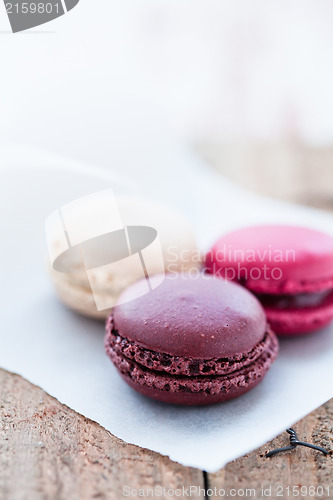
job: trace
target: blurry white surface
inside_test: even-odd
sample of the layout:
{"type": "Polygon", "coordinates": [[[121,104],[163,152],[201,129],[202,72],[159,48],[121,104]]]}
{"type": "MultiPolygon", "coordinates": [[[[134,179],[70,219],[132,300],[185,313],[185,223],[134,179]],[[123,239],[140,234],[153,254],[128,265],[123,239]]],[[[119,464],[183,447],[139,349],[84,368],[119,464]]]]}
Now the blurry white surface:
{"type": "Polygon", "coordinates": [[[333,235],[333,217],[321,212],[259,198],[238,188],[211,173],[188,151],[170,141],[165,149],[162,143],[155,144],[162,160],[170,166],[165,171],[165,182],[133,169],[131,181],[116,174],[97,172],[66,159],[18,146],[0,144],[2,154],[0,174],[1,232],[2,237],[1,254],[3,284],[1,288],[1,337],[0,366],[22,375],[77,411],[98,422],[123,440],[157,451],[182,464],[215,471],[230,461],[264,443],[333,396],[333,326],[315,335],[281,341],[281,355],[261,384],[251,392],[233,401],[209,407],[185,408],[166,405],[149,400],[132,391],[120,378],[104,353],[103,343],[104,329],[103,324],[76,315],[59,304],[48,280],[44,266],[47,251],[44,232],[45,218],[56,208],[81,196],[111,187],[116,191],[135,185],[135,193],[150,195],[171,203],[185,212],[193,222],[201,248],[206,249],[223,231],[250,223],[277,222],[297,223],[322,228],[333,235]]]}
{"type": "Polygon", "coordinates": [[[51,23],[23,33],[11,34],[3,2],[0,6],[0,61],[2,72],[0,86],[3,98],[1,104],[0,138],[14,140],[66,153],[92,163],[110,165],[110,151],[116,148],[126,157],[128,147],[118,138],[122,135],[137,141],[150,139],[142,125],[157,115],[186,138],[207,138],[216,140],[251,139],[301,139],[316,142],[333,142],[333,57],[333,3],[329,0],[254,0],[250,3],[246,0],[231,2],[227,0],[139,0],[99,0],[95,2],[81,0],[75,9],[51,23]]]}

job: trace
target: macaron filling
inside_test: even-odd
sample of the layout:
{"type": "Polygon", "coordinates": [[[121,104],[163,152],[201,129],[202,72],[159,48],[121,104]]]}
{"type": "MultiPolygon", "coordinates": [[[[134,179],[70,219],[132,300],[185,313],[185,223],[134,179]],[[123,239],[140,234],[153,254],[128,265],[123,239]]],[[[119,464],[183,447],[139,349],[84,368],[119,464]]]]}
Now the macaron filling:
{"type": "Polygon", "coordinates": [[[234,388],[241,387],[264,376],[271,364],[277,356],[278,350],[278,343],[275,335],[267,328],[263,339],[251,351],[226,358],[197,359],[180,356],[174,356],[150,350],[140,346],[136,343],[121,336],[114,327],[112,314],[107,321],[106,329],[105,348],[108,355],[123,376],[130,379],[133,383],[168,392],[183,392],[195,393],[202,392],[213,395],[223,392],[227,393],[234,388]]]}
{"type": "Polygon", "coordinates": [[[133,384],[165,392],[196,394],[204,393],[207,395],[226,395],[233,390],[243,388],[247,389],[249,385],[255,386],[267,372],[275,358],[275,353],[265,352],[258,360],[256,364],[252,364],[234,373],[223,376],[200,376],[196,377],[176,376],[151,370],[131,361],[124,357],[116,357],[111,358],[123,377],[130,380],[133,384]]]}
{"type": "Polygon", "coordinates": [[[322,307],[333,304],[333,289],[314,293],[302,293],[293,295],[285,294],[278,295],[266,294],[255,294],[265,308],[284,310],[301,310],[322,307]]]}

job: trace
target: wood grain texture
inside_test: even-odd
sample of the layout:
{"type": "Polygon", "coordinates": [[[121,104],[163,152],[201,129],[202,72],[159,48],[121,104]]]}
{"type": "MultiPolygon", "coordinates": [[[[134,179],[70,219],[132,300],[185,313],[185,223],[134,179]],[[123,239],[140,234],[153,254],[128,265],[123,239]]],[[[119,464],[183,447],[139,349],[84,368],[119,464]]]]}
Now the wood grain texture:
{"type": "MultiPolygon", "coordinates": [[[[202,471],[184,467],[159,454],[125,443],[112,435],[102,427],[63,405],[39,388],[31,384],[20,376],[0,370],[0,500],[38,500],[55,499],[60,500],[115,499],[123,498],[123,486],[128,486],[135,489],[162,486],[175,489],[191,485],[204,486],[202,471]]],[[[203,495],[195,495],[191,498],[203,498],[203,495]]],[[[163,498],[172,498],[168,494],[163,498]]]]}
{"type": "Polygon", "coordinates": [[[262,487],[268,493],[271,487],[271,498],[278,498],[279,486],[283,488],[283,498],[294,497],[292,493],[293,485],[300,488],[303,486],[304,495],[299,498],[320,498],[320,496],[311,494],[313,491],[305,488],[323,486],[325,495],[321,498],[333,498],[333,457],[332,453],[333,431],[333,399],[303,419],[294,426],[300,440],[306,441],[324,447],[330,452],[328,456],[313,450],[299,446],[294,450],[282,453],[267,459],[264,455],[269,451],[289,445],[289,435],[284,433],[257,450],[237,460],[230,463],[223,469],[217,473],[208,475],[209,484],[226,491],[233,489],[255,489],[257,498],[267,498],[262,493],[262,487]],[[288,485],[290,489],[290,495],[287,490],[288,485]]]}
{"type": "MultiPolygon", "coordinates": [[[[299,485],[330,487],[332,496],[322,498],[333,498],[333,465],[332,454],[326,457],[314,451],[298,448],[289,453],[267,459],[263,456],[267,451],[288,444],[288,435],[284,433],[263,447],[229,464],[217,474],[205,474],[199,470],[181,466],[158,454],[123,442],[94,422],[78,414],[20,376],[0,370],[0,500],[64,500],[117,499],[126,498],[123,494],[123,487],[128,486],[133,489],[163,487],[167,489],[188,488],[192,485],[203,489],[199,492],[192,494],[191,499],[205,498],[203,487],[220,490],[255,489],[256,498],[264,498],[261,494],[261,488],[299,485]]],[[[331,449],[333,434],[333,399],[295,425],[300,437],[331,449]]],[[[163,498],[175,498],[167,493],[163,498]]],[[[315,498],[308,495],[301,498],[315,498]]],[[[219,494],[209,498],[219,498],[219,494]]]]}

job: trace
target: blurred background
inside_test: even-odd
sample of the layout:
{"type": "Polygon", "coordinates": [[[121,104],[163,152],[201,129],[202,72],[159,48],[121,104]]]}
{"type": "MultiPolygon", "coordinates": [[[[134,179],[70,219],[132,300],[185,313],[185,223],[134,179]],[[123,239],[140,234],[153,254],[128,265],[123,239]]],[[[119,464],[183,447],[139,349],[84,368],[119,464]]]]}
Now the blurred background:
{"type": "MultiPolygon", "coordinates": [[[[165,137],[188,144],[212,167],[227,177],[257,192],[333,210],[333,3],[329,0],[237,0],[233,2],[222,0],[97,0],[81,0],[77,7],[65,16],[39,28],[14,35],[9,32],[9,24],[3,5],[0,11],[1,112],[0,123],[0,140],[17,145],[24,144],[68,156],[91,164],[129,172],[142,167],[164,178],[166,167],[159,159],[167,148],[165,137]]],[[[0,162],[7,159],[0,152],[0,162]]]]}

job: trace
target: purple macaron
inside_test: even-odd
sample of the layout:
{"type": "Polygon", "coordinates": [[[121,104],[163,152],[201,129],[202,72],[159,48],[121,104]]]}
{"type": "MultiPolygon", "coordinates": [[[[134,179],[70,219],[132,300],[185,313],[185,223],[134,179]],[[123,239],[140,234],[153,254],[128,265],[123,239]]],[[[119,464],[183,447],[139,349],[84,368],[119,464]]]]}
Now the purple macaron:
{"type": "Polygon", "coordinates": [[[255,387],[266,373],[278,354],[278,342],[276,336],[267,326],[265,314],[258,300],[250,293],[239,285],[219,279],[209,275],[190,276],[169,274],[163,282],[149,293],[141,295],[146,288],[146,279],[135,283],[125,291],[107,321],[105,343],[106,352],[126,382],[139,392],[154,399],[170,403],[188,405],[201,405],[224,401],[237,397],[255,387]]]}

